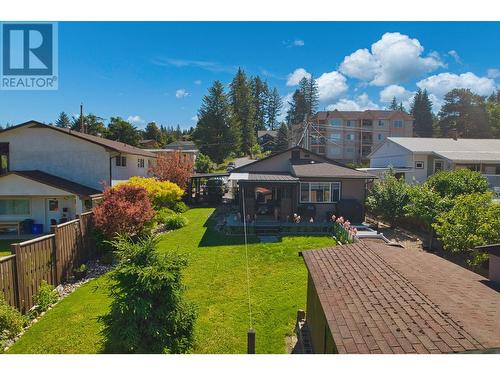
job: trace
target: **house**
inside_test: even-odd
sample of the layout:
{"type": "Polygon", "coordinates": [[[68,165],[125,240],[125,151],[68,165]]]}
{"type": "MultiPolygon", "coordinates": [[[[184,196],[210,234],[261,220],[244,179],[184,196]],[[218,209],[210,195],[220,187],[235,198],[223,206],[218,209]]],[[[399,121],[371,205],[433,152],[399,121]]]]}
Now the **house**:
{"type": "Polygon", "coordinates": [[[273,130],[261,130],[257,131],[257,140],[263,152],[269,151],[273,151],[276,144],[276,140],[278,131],[273,130]]]}
{"type": "Polygon", "coordinates": [[[0,223],[18,223],[28,218],[38,224],[42,224],[45,232],[49,232],[51,223],[72,219],[78,214],[90,209],[94,201],[100,198],[105,185],[110,186],[134,176],[149,176],[148,168],[155,161],[155,155],[145,150],[122,143],[75,131],[44,124],[36,121],[31,121],[0,131],[0,223]]]}
{"type": "Polygon", "coordinates": [[[229,177],[230,182],[237,186],[241,214],[257,220],[269,220],[285,221],[290,220],[294,213],[300,214],[303,220],[326,221],[335,213],[343,215],[353,222],[362,222],[364,218],[364,205],[367,182],[375,178],[370,175],[345,166],[337,162],[298,146],[296,146],[232,170],[229,177]]]}
{"type": "Polygon", "coordinates": [[[180,152],[182,157],[185,159],[190,159],[194,166],[199,151],[194,142],[190,141],[175,141],[168,144],[161,149],[148,149],[149,152],[159,155],[165,154],[173,152],[180,152]]]}
{"type": "Polygon", "coordinates": [[[295,143],[321,155],[346,163],[356,163],[367,162],[369,154],[389,137],[413,137],[413,117],[402,111],[381,110],[345,111],[333,110],[335,111],[320,111],[307,122],[293,126],[292,131],[295,143]]]}
{"type": "Polygon", "coordinates": [[[139,147],[145,149],[156,149],[160,146],[159,142],[153,139],[145,139],[139,141],[139,147]]]}
{"type": "Polygon", "coordinates": [[[359,241],[353,244],[301,252],[308,271],[306,326],[309,332],[309,339],[314,353],[353,353],[357,354],[374,353],[450,353],[499,351],[500,345],[500,296],[498,284],[435,255],[430,253],[408,250],[372,241],[359,241]]]}
{"type": "Polygon", "coordinates": [[[369,155],[370,167],[362,170],[374,174],[383,174],[389,167],[393,168],[405,178],[408,183],[423,183],[431,175],[440,170],[451,170],[461,168],[468,168],[482,173],[489,180],[492,191],[496,188],[500,190],[500,139],[414,138],[390,137],[381,145],[369,155]]]}

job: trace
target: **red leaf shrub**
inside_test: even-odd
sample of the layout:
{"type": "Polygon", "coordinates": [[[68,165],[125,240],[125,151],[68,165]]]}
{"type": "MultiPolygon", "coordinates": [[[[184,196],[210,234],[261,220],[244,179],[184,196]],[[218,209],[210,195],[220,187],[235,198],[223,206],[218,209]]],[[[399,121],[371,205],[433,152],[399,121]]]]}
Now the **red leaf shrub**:
{"type": "Polygon", "coordinates": [[[184,190],[186,189],[189,178],[193,171],[194,166],[190,157],[187,157],[179,151],[172,152],[169,152],[165,154],[159,154],[154,165],[150,170],[157,178],[163,181],[170,181],[176,184],[184,190]]]}
{"type": "Polygon", "coordinates": [[[154,211],[146,190],[141,187],[128,184],[124,184],[111,188],[107,188],[103,195],[103,201],[96,207],[93,210],[95,217],[95,226],[109,239],[114,238],[117,234],[133,236],[141,233],[145,226],[154,216],[154,211]]]}

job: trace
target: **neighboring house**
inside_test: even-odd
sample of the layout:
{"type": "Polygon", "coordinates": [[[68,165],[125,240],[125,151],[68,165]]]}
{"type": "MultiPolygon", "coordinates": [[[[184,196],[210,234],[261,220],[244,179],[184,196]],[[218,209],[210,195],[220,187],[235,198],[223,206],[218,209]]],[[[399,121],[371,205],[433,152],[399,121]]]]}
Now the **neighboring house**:
{"type": "Polygon", "coordinates": [[[403,175],[408,183],[423,183],[432,174],[440,170],[451,170],[461,168],[468,168],[483,173],[488,180],[493,191],[496,187],[500,194],[500,139],[426,138],[407,138],[391,137],[369,155],[370,161],[370,168],[362,168],[361,170],[374,174],[382,175],[389,167],[393,167],[397,173],[403,175]]]}
{"type": "Polygon", "coordinates": [[[277,131],[273,130],[259,130],[257,133],[257,138],[258,142],[263,152],[270,151],[274,151],[274,149],[276,145],[277,131]]]}
{"type": "Polygon", "coordinates": [[[157,149],[159,146],[159,142],[153,139],[146,139],[144,140],[140,140],[139,143],[139,147],[145,149],[157,149]]]}
{"type": "Polygon", "coordinates": [[[327,221],[332,214],[342,214],[353,222],[362,222],[364,218],[364,205],[367,181],[375,178],[366,173],[349,168],[339,163],[298,146],[296,146],[235,169],[231,172],[229,180],[238,185],[240,210],[243,216],[243,199],[245,207],[245,213],[253,219],[289,220],[294,213],[301,214],[303,220],[309,220],[311,216],[316,221],[327,221]]]}
{"type": "Polygon", "coordinates": [[[161,149],[148,149],[147,151],[151,152],[158,155],[165,154],[173,152],[181,152],[181,156],[185,159],[190,159],[194,165],[199,151],[194,142],[190,141],[176,141],[167,145],[161,149]]]}
{"type": "Polygon", "coordinates": [[[148,168],[155,161],[155,155],[145,150],[122,143],[67,129],[59,128],[34,121],[31,121],[0,131],[0,222],[18,222],[28,218],[44,226],[44,231],[49,233],[51,222],[71,219],[92,207],[92,201],[100,197],[105,185],[110,186],[134,176],[149,176],[148,168]]]}
{"type": "Polygon", "coordinates": [[[300,145],[312,151],[338,161],[359,163],[368,161],[368,156],[376,147],[384,142],[389,137],[411,137],[413,133],[413,117],[402,111],[378,110],[354,111],[335,111],[323,111],[319,112],[305,124],[295,125],[292,130],[295,143],[300,145]]]}
{"type": "Polygon", "coordinates": [[[494,279],[490,280],[435,255],[429,253],[404,249],[372,241],[359,241],[353,244],[302,252],[308,273],[306,324],[313,353],[363,354],[368,353],[388,354],[393,353],[450,353],[473,352],[498,352],[500,345],[500,295],[495,288],[494,279]]]}

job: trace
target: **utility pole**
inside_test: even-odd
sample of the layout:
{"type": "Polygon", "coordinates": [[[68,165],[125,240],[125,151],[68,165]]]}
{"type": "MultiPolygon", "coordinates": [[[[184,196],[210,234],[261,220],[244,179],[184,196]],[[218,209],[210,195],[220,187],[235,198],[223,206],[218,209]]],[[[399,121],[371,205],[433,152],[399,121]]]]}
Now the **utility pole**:
{"type": "Polygon", "coordinates": [[[81,103],[80,108],[80,132],[85,133],[83,117],[83,103],[81,103]]]}

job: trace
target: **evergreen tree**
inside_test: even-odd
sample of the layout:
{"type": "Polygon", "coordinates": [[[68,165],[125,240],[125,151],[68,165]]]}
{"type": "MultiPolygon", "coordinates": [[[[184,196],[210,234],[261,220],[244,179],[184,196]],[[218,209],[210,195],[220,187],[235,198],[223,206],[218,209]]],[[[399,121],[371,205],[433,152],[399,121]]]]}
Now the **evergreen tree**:
{"type": "Polygon", "coordinates": [[[56,126],[62,128],[70,128],[71,126],[71,121],[69,117],[65,112],[61,112],[57,120],[56,121],[56,126]]]}
{"type": "Polygon", "coordinates": [[[453,89],[444,96],[444,103],[439,114],[438,130],[440,135],[444,137],[451,137],[455,136],[455,130],[458,137],[469,138],[487,138],[491,137],[491,130],[488,115],[486,108],[485,98],[479,95],[472,93],[470,89],[453,89]]]}
{"type": "Polygon", "coordinates": [[[282,100],[277,88],[273,88],[269,95],[266,117],[266,124],[268,129],[273,130],[278,127],[278,117],[280,116],[282,107],[282,100]]]}
{"type": "Polygon", "coordinates": [[[262,130],[266,130],[266,114],[268,106],[269,96],[269,88],[267,82],[263,81],[260,77],[256,76],[251,79],[251,85],[252,95],[254,103],[255,109],[255,116],[254,120],[255,124],[255,131],[262,130]]]}
{"type": "Polygon", "coordinates": [[[304,95],[298,88],[294,93],[292,97],[292,101],[287,104],[289,104],[289,108],[286,119],[288,124],[292,125],[302,123],[305,119],[307,111],[307,104],[304,95]]]}
{"type": "Polygon", "coordinates": [[[399,106],[397,102],[396,97],[394,96],[391,103],[389,107],[390,110],[397,111],[399,110],[399,106]]]}
{"type": "MultiPolygon", "coordinates": [[[[104,123],[104,119],[91,113],[83,116],[83,125],[85,133],[97,136],[101,136],[106,137],[107,129],[104,123]]],[[[81,126],[81,117],[73,117],[71,122],[72,122],[70,126],[71,130],[82,131],[81,126]]]]}
{"type": "Polygon", "coordinates": [[[134,146],[138,146],[140,135],[136,128],[131,124],[120,117],[112,117],[108,126],[108,131],[105,138],[121,142],[134,146]]]}
{"type": "Polygon", "coordinates": [[[491,95],[488,99],[486,106],[489,118],[489,122],[492,134],[496,138],[500,138],[500,91],[495,92],[497,93],[491,95]]]}
{"type": "Polygon", "coordinates": [[[147,124],[147,125],[143,135],[144,139],[150,140],[154,140],[160,145],[162,145],[162,134],[160,129],[155,122],[151,122],[147,124]]]}
{"type": "Polygon", "coordinates": [[[405,107],[404,107],[402,102],[401,101],[398,107],[398,111],[402,112],[406,112],[406,111],[405,107]]]}
{"type": "Polygon", "coordinates": [[[235,122],[231,115],[231,109],[226,96],[223,85],[220,81],[215,81],[210,89],[208,94],[203,99],[201,107],[198,113],[198,122],[193,134],[193,139],[202,153],[210,157],[210,159],[217,163],[222,162],[233,151],[238,148],[237,140],[238,130],[235,122]]]}
{"type": "Polygon", "coordinates": [[[303,77],[299,83],[299,90],[302,94],[304,98],[305,102],[305,112],[308,116],[308,118],[312,117],[316,113],[319,102],[319,96],[318,87],[315,79],[303,77]]]}
{"type": "Polygon", "coordinates": [[[280,151],[288,149],[290,147],[289,140],[289,129],[287,125],[286,125],[283,121],[278,129],[275,148],[274,147],[275,151],[280,151]]]}
{"type": "Polygon", "coordinates": [[[246,155],[250,155],[252,147],[256,143],[255,118],[255,105],[252,96],[251,88],[245,73],[240,67],[230,85],[230,103],[232,108],[232,112],[236,121],[239,125],[241,142],[240,151],[246,155]]]}
{"type": "Polygon", "coordinates": [[[419,89],[418,90],[414,97],[411,107],[410,112],[414,119],[414,132],[415,136],[420,137],[432,137],[433,133],[433,124],[432,103],[428,95],[427,90],[421,91],[423,90],[419,89]]]}

